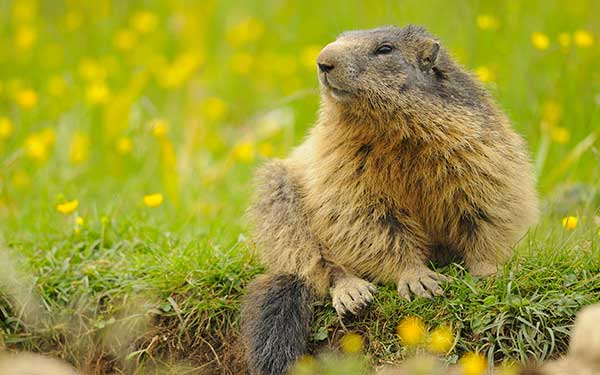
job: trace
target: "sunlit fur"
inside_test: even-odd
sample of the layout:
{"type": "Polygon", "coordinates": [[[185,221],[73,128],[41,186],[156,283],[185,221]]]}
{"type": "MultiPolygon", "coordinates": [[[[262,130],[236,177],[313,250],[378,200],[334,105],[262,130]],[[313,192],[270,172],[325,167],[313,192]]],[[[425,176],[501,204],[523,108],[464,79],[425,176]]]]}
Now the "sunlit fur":
{"type": "MultiPolygon", "coordinates": [[[[463,260],[469,272],[478,275],[489,275],[511,255],[513,247],[538,217],[538,203],[530,160],[523,139],[513,131],[507,118],[477,81],[454,61],[434,37],[419,27],[410,26],[403,28],[390,27],[345,33],[321,52],[317,62],[334,66],[332,71],[320,74],[322,101],[318,120],[303,143],[286,159],[272,161],[258,171],[255,201],[250,210],[257,250],[269,274],[296,274],[322,296],[337,283],[354,276],[374,282],[396,282],[405,297],[410,292],[423,296],[439,295],[438,278],[427,268],[429,261],[463,260]],[[395,48],[392,53],[377,56],[373,51],[383,42],[391,42],[395,48]]],[[[363,303],[371,296],[356,292],[353,299],[363,303]]],[[[346,310],[355,312],[357,306],[346,306],[346,310]]]]}

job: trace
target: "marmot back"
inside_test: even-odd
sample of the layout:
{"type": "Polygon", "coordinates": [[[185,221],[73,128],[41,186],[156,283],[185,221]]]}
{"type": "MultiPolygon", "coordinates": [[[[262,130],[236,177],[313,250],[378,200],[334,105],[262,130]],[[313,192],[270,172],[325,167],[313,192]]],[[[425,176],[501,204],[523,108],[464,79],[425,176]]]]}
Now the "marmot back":
{"type": "Polygon", "coordinates": [[[492,274],[511,255],[513,246],[537,219],[538,204],[531,164],[524,142],[512,129],[506,117],[474,77],[453,61],[437,39],[420,27],[408,26],[403,28],[389,27],[344,33],[322,50],[317,60],[322,99],[319,120],[304,143],[297,148],[288,159],[272,161],[257,173],[255,199],[250,211],[257,249],[270,274],[250,287],[242,315],[243,335],[247,340],[249,366],[257,374],[282,374],[305,350],[310,324],[310,301],[330,293],[333,305],[339,314],[355,313],[371,302],[375,287],[371,282],[395,282],[402,297],[410,299],[412,295],[429,298],[444,295],[440,284],[448,279],[428,268],[431,261],[461,260],[472,274],[482,276],[492,274]],[[293,337],[270,329],[283,326],[290,327],[293,337]]]}

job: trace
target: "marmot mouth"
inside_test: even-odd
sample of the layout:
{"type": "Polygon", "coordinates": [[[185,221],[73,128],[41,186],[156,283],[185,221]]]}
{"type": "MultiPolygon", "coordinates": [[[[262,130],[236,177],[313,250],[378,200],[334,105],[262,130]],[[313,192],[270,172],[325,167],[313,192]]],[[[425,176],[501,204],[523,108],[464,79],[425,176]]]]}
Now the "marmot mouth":
{"type": "Polygon", "coordinates": [[[322,84],[324,85],[326,89],[330,92],[335,99],[341,100],[347,98],[351,94],[349,91],[341,89],[333,85],[332,85],[327,76],[327,75],[323,74],[321,80],[322,84]]]}
{"type": "Polygon", "coordinates": [[[333,96],[337,99],[342,99],[347,97],[351,94],[347,91],[336,88],[330,85],[329,84],[328,88],[331,92],[333,96]]]}

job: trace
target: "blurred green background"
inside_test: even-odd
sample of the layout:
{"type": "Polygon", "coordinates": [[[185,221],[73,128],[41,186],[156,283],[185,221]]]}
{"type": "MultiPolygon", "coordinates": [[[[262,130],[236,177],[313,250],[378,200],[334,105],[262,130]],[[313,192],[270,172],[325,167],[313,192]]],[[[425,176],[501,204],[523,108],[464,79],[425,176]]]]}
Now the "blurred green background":
{"type": "MultiPolygon", "coordinates": [[[[566,215],[580,216],[588,206],[596,215],[600,184],[600,47],[600,0],[472,1],[214,1],[168,0],[124,1],[0,0],[0,246],[3,242],[34,281],[46,311],[60,311],[76,297],[85,296],[106,313],[107,299],[118,305],[118,296],[142,290],[158,295],[161,312],[168,315],[181,308],[195,327],[225,324],[222,316],[234,317],[243,286],[260,268],[248,256],[244,212],[251,194],[251,171],[266,158],[286,156],[314,123],[319,101],[315,59],[320,49],[344,30],[413,23],[423,25],[437,36],[458,61],[484,81],[530,146],[546,207],[558,205],[554,198],[566,189],[575,192],[575,201],[561,202],[556,218],[546,209],[537,241],[545,241],[547,231],[562,230],[560,218],[566,215]]],[[[0,298],[0,327],[11,343],[47,351],[63,339],[50,338],[48,346],[39,344],[40,336],[16,320],[9,320],[11,301],[0,298]]],[[[579,219],[586,232],[575,232],[574,239],[588,241],[588,232],[599,233],[593,215],[579,219]]],[[[94,327],[105,327],[105,314],[93,317],[94,327]]]]}
{"type": "Polygon", "coordinates": [[[169,218],[172,226],[184,225],[173,217],[184,217],[210,226],[218,218],[237,223],[246,203],[249,169],[266,157],[285,156],[315,120],[319,100],[314,60],[320,48],[345,30],[412,23],[425,25],[459,61],[485,81],[520,132],[527,138],[538,169],[541,191],[548,192],[559,183],[570,180],[598,181],[598,161],[590,151],[598,136],[600,92],[598,1],[387,1],[371,2],[349,1],[122,1],[2,1],[0,7],[0,217],[9,232],[36,232],[48,227],[60,232],[63,222],[54,209],[56,204],[77,199],[80,216],[128,217],[144,210],[142,196],[157,193],[164,195],[163,207],[144,219],[163,221],[169,218]]]}

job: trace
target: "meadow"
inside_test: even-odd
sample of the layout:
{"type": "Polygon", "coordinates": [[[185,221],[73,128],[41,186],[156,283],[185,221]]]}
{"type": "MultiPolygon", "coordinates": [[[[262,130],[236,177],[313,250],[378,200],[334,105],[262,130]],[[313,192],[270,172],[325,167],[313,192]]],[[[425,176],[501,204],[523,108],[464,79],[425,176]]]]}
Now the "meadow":
{"type": "Polygon", "coordinates": [[[472,1],[231,1],[146,0],[142,1],[0,0],[0,350],[30,350],[63,358],[89,373],[128,373],[174,369],[180,373],[239,373],[238,308],[246,284],[263,270],[254,257],[244,214],[252,191],[251,172],[268,158],[285,157],[315,121],[319,98],[315,59],[320,49],[344,30],[413,23],[426,26],[454,56],[489,88],[530,146],[543,202],[542,220],[517,247],[517,253],[501,274],[489,279],[474,279],[458,264],[442,270],[455,281],[445,286],[445,298],[407,302],[398,296],[393,286],[383,286],[371,310],[353,321],[340,321],[328,303],[318,305],[310,346],[363,354],[370,365],[396,363],[427,347],[404,342],[396,327],[407,317],[416,317],[428,328],[449,327],[452,343],[438,356],[453,364],[467,353],[490,363],[550,359],[563,353],[575,313],[583,306],[598,301],[600,290],[600,37],[600,2],[594,0],[472,1]]]}

